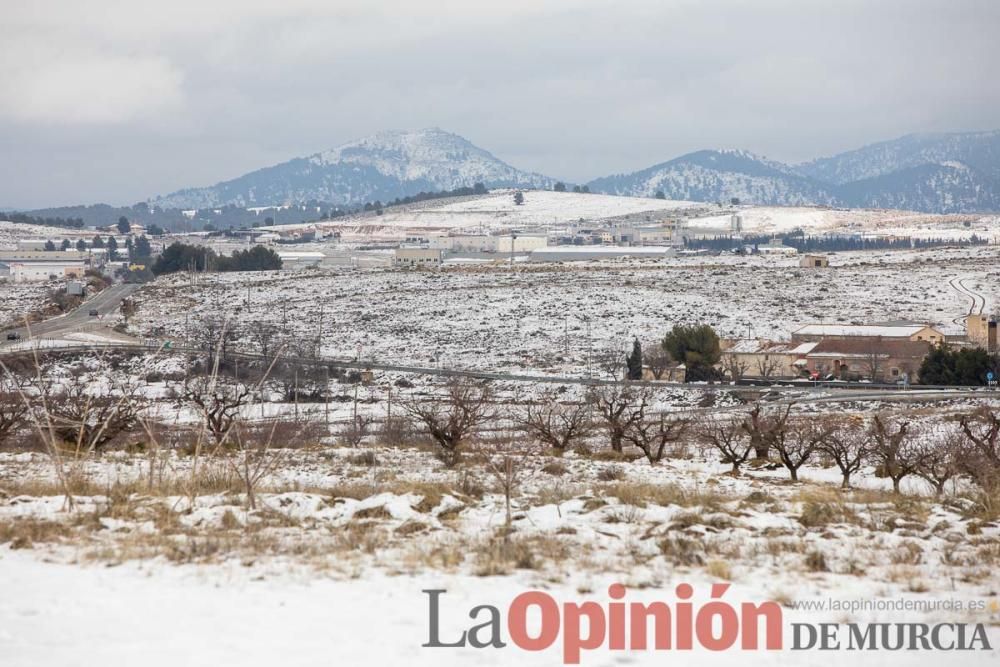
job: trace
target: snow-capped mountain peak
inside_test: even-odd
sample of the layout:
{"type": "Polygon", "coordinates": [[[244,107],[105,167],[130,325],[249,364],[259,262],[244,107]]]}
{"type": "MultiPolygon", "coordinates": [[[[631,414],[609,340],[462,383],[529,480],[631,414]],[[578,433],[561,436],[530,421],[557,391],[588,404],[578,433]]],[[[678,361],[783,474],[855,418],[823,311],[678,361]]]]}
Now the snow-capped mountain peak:
{"type": "Polygon", "coordinates": [[[298,158],[206,188],[182,190],[153,201],[161,207],[199,208],[229,204],[243,206],[279,204],[312,200],[351,205],[377,200],[386,201],[424,191],[442,191],[482,183],[488,187],[550,187],[554,180],[542,175],[518,170],[460,136],[435,128],[413,131],[383,131],[304,158],[298,158]]]}

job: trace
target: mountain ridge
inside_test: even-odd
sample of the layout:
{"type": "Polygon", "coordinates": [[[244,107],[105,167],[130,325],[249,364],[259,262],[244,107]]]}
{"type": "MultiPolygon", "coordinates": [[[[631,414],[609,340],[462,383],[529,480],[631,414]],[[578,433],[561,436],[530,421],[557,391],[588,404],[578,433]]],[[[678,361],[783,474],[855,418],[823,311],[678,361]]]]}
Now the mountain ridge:
{"type": "Polygon", "coordinates": [[[423,191],[445,191],[481,182],[488,187],[551,187],[555,180],[542,175],[518,170],[459,136],[434,127],[415,131],[384,131],[303,157],[299,157],[203,188],[186,188],[149,201],[160,207],[203,208],[230,204],[244,206],[287,204],[315,200],[349,205],[408,196],[423,191]]]}
{"type": "MultiPolygon", "coordinates": [[[[1000,212],[1000,130],[968,132],[915,133],[797,164],[787,164],[741,149],[698,150],[636,171],[598,177],[585,184],[591,191],[625,196],[654,196],[661,192],[666,198],[714,202],[735,199],[761,205],[822,205],[877,208],[902,208],[935,213],[1000,212]]],[[[193,209],[232,205],[248,207],[323,201],[348,206],[470,186],[478,182],[488,187],[550,188],[556,183],[556,178],[516,168],[460,136],[434,127],[413,131],[384,131],[303,157],[299,157],[206,187],[184,189],[148,201],[154,206],[193,209]]]]}
{"type": "Polygon", "coordinates": [[[666,197],[712,201],[727,201],[735,197],[747,203],[770,205],[808,204],[876,208],[902,208],[935,213],[968,213],[1000,211],[1000,130],[970,132],[912,134],[799,164],[783,164],[746,151],[728,149],[696,151],[638,171],[599,178],[587,183],[592,191],[619,195],[648,196],[663,192],[666,197]]]}

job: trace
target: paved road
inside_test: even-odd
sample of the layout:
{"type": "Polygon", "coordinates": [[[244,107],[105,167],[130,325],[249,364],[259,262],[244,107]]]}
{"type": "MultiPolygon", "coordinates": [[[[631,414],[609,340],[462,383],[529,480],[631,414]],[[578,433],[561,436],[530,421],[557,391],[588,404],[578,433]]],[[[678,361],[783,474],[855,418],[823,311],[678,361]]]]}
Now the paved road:
{"type": "MultiPolygon", "coordinates": [[[[102,291],[86,301],[78,308],[64,315],[30,325],[30,337],[50,337],[62,334],[77,332],[101,326],[105,317],[118,311],[121,301],[135,292],[142,285],[136,284],[116,284],[102,291]],[[97,309],[99,316],[91,316],[89,311],[97,309]]],[[[7,343],[7,334],[12,331],[17,332],[23,340],[29,338],[28,327],[4,330],[0,339],[0,346],[7,343]]]]}
{"type": "MultiPolygon", "coordinates": [[[[952,387],[915,385],[905,388],[898,385],[879,385],[867,383],[791,383],[766,386],[719,384],[712,385],[669,382],[632,382],[633,386],[647,386],[665,389],[719,391],[772,397],[768,402],[776,404],[810,402],[821,403],[877,401],[914,401],[976,396],[987,398],[1000,398],[1000,392],[986,387],[952,387]],[[794,394],[788,398],[775,398],[781,394],[794,394]]],[[[328,358],[322,359],[285,357],[287,361],[308,366],[327,366],[331,368],[376,370],[414,374],[469,378],[511,382],[598,385],[621,384],[616,380],[568,376],[513,374],[469,369],[439,368],[380,363],[369,360],[336,359],[328,358]]],[[[155,351],[156,344],[97,343],[63,348],[49,348],[49,352],[109,349],[140,351],[155,351]]],[[[204,350],[181,346],[171,346],[164,353],[200,353],[204,350]]],[[[251,361],[262,361],[261,355],[249,353],[229,353],[234,357],[251,361]]]]}

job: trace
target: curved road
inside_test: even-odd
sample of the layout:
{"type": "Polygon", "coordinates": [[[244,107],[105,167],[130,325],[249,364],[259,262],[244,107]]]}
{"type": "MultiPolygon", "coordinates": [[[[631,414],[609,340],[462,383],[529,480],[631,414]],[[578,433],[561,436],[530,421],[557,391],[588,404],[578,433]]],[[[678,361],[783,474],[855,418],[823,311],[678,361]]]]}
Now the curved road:
{"type": "MultiPolygon", "coordinates": [[[[63,315],[39,322],[30,324],[30,338],[57,336],[61,334],[72,333],[100,326],[104,317],[117,312],[122,301],[142,286],[138,284],[115,284],[82,303],[79,307],[63,315]],[[99,316],[91,316],[89,311],[97,309],[99,316]]],[[[19,327],[0,332],[0,346],[8,343],[7,336],[10,332],[15,332],[24,340],[29,339],[29,327],[19,327]]]]}
{"type": "Polygon", "coordinates": [[[967,315],[982,314],[985,309],[985,297],[975,292],[963,283],[969,278],[953,278],[949,280],[949,285],[957,292],[961,295],[970,299],[970,307],[966,315],[952,320],[956,324],[964,324],[964,320],[967,315]]]}

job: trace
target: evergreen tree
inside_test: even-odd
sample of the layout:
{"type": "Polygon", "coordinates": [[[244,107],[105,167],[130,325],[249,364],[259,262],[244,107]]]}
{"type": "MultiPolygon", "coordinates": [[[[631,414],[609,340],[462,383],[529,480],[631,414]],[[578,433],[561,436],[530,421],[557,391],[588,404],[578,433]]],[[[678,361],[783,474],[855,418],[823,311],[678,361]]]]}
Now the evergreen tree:
{"type": "Polygon", "coordinates": [[[76,249],[79,251],[83,252],[87,250],[87,246],[85,241],[83,239],[79,239],[76,244],[76,249]]]}
{"type": "Polygon", "coordinates": [[[107,241],[108,257],[109,260],[115,260],[118,246],[116,239],[112,236],[109,236],[107,241]]]}
{"type": "Polygon", "coordinates": [[[662,200],[666,199],[665,193],[661,190],[657,190],[659,191],[656,191],[654,196],[656,199],[660,199],[662,200]]]}
{"type": "Polygon", "coordinates": [[[44,250],[47,251],[53,251],[57,250],[55,245],[51,240],[47,240],[44,246],[44,250]]]}
{"type": "Polygon", "coordinates": [[[991,371],[996,375],[1000,375],[1000,356],[990,354],[982,348],[964,348],[956,350],[939,344],[932,349],[924,359],[919,370],[920,383],[927,385],[959,385],[980,386],[986,384],[986,375],[991,371]]]}
{"type": "Polygon", "coordinates": [[[561,182],[558,182],[554,184],[553,190],[557,192],[565,192],[566,188],[565,184],[561,182]]]}
{"type": "Polygon", "coordinates": [[[91,244],[91,248],[104,248],[105,244],[103,240],[100,235],[95,235],[95,236],[91,244]]]}
{"type": "Polygon", "coordinates": [[[513,198],[515,205],[522,205],[524,202],[524,194],[520,191],[516,191],[513,198]]]}
{"type": "Polygon", "coordinates": [[[626,358],[627,364],[628,380],[641,380],[643,363],[641,345],[638,339],[634,339],[632,351],[626,358]]]}
{"type": "Polygon", "coordinates": [[[128,220],[125,216],[121,216],[118,220],[117,225],[117,229],[121,234],[125,235],[129,234],[131,228],[128,220]]]}
{"type": "Polygon", "coordinates": [[[665,337],[662,344],[664,349],[677,361],[686,364],[686,381],[713,380],[720,378],[719,371],[713,367],[721,359],[721,349],[718,337],[710,325],[675,325],[665,337]]]}
{"type": "Polygon", "coordinates": [[[70,249],[71,245],[71,243],[68,239],[64,239],[61,244],[61,249],[62,251],[66,251],[70,249]]]}

